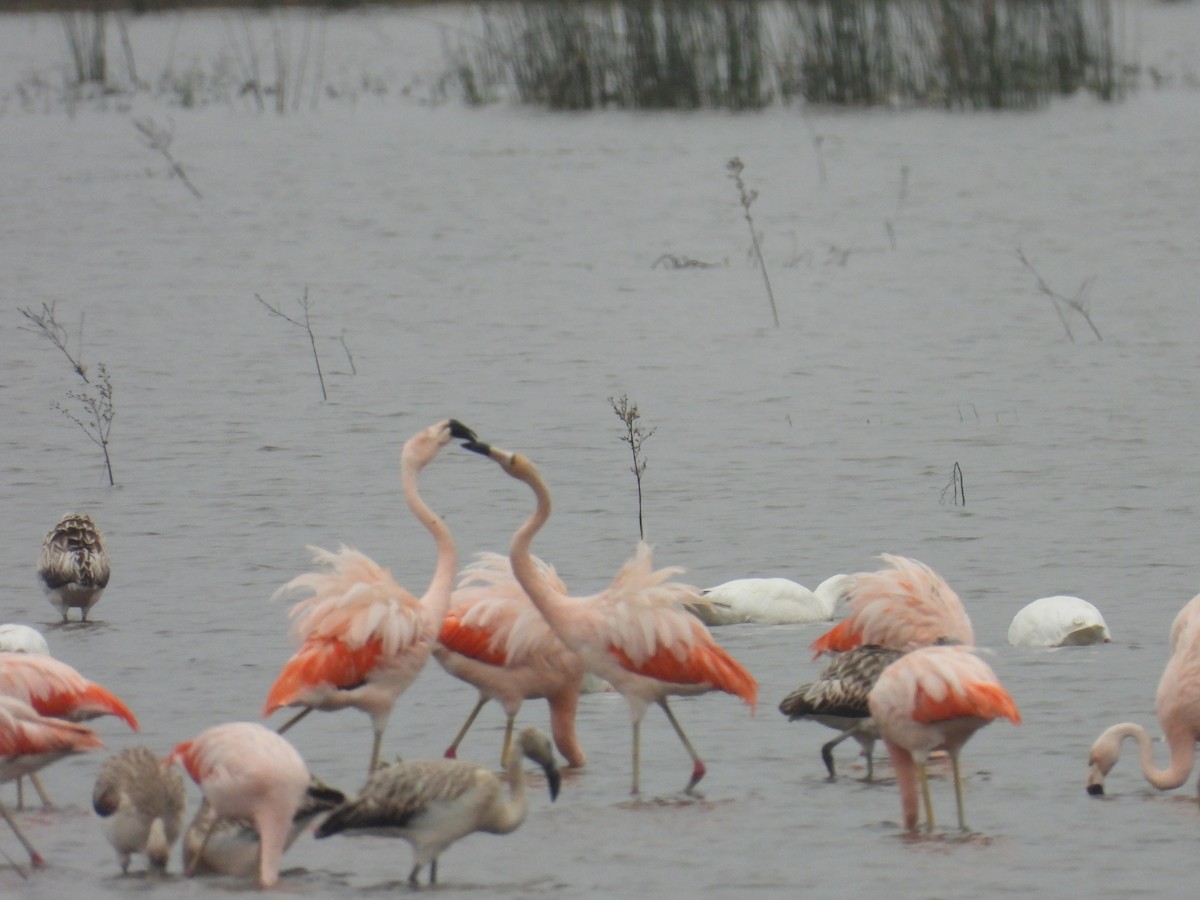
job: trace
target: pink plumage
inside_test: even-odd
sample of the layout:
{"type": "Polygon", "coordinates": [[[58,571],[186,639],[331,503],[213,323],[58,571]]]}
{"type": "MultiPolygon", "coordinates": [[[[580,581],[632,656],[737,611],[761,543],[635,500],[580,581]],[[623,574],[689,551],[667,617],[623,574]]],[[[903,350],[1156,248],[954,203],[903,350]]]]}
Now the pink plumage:
{"type": "Polygon", "coordinates": [[[1130,721],[1108,727],[1091,746],[1086,786],[1090,794],[1102,796],[1106,777],[1118,760],[1121,744],[1129,736],[1137,741],[1142,773],[1149,783],[1159,790],[1173,789],[1186,783],[1194,767],[1197,742],[1200,738],[1200,614],[1200,594],[1182,608],[1173,623],[1170,634],[1170,654],[1157,688],[1155,702],[1156,716],[1170,753],[1167,768],[1159,769],[1155,761],[1152,739],[1144,727],[1130,721]]]}
{"type": "Polygon", "coordinates": [[[106,715],[112,715],[122,719],[136,732],[140,726],[131,710],[112,692],[88,679],[68,664],[49,656],[18,652],[0,652],[0,694],[17,698],[27,703],[42,715],[74,721],[83,721],[106,715]]]}
{"type": "Polygon", "coordinates": [[[904,651],[941,642],[949,642],[973,645],[974,635],[970,620],[958,596],[944,579],[927,565],[909,558],[885,554],[881,557],[890,568],[851,575],[847,592],[849,613],[843,620],[812,643],[816,657],[826,652],[844,651],[863,644],[872,644],[904,651]]]}
{"type": "MultiPolygon", "coordinates": [[[[80,724],[43,716],[22,700],[11,696],[0,696],[0,782],[11,781],[32,773],[66,756],[102,747],[103,743],[92,729],[80,724]]],[[[30,856],[31,865],[42,866],[43,859],[23,833],[7,809],[0,803],[0,814],[8,823],[30,856]]]]}
{"type": "MultiPolygon", "coordinates": [[[[479,700],[445,754],[451,758],[483,705],[493,698],[505,709],[506,724],[501,763],[507,759],[517,714],[524,700],[546,698],[550,709],[551,729],[555,744],[571,766],[583,766],[587,760],[576,735],[575,720],[584,673],[583,660],[560,640],[514,577],[508,558],[496,553],[480,553],[473,564],[464,569],[445,618],[435,655],[446,671],[479,689],[479,700]]],[[[539,559],[534,560],[543,577],[565,594],[566,589],[553,567],[539,559]]]]}
{"type": "Polygon", "coordinates": [[[283,587],[283,592],[308,591],[314,595],[292,607],[293,635],[301,644],[270,688],[262,713],[265,718],[281,707],[298,706],[304,710],[280,728],[281,733],[313,709],[331,711],[353,707],[370,715],[374,734],[369,772],[378,765],[383,734],[396,700],[418,676],[431,653],[447,608],[457,566],[457,553],[449,528],[422,500],[417,488],[418,475],[452,438],[472,439],[473,433],[455,420],[443,420],[409,438],[401,454],[402,487],[409,509],[434,537],[438,562],[426,593],[419,600],[399,585],[385,569],[357,551],[344,547],[337,553],[314,549],[316,559],[326,570],[299,576],[283,587]]]}
{"type": "Polygon", "coordinates": [[[669,695],[687,695],[719,690],[739,696],[753,708],[757,698],[757,684],[751,674],[715,642],[706,628],[684,606],[704,602],[697,588],[671,580],[680,570],[672,568],[654,570],[649,546],[640,543],[634,557],[623,566],[608,589],[592,597],[569,597],[543,576],[530,550],[531,541],[551,515],[550,491],[529,458],[475,442],[466,446],[493,458],[509,475],[528,484],[536,496],[535,512],[515,533],[510,546],[510,559],[515,576],[562,641],[582,658],[586,667],[612,684],[628,702],[633,729],[633,794],[639,791],[640,722],[649,703],[660,705],[694,763],[692,775],[685,789],[689,792],[705,773],[705,768],[667,703],[669,695]]]}
{"type": "Polygon", "coordinates": [[[925,767],[931,751],[946,750],[952,763],[960,829],[966,831],[959,766],[959,751],[975,731],[999,717],[1018,723],[1022,720],[1015,703],[990,667],[969,648],[958,646],[931,646],[910,651],[882,671],[867,700],[873,720],[888,749],[900,787],[904,826],[915,831],[918,821],[918,784],[923,794],[928,830],[933,830],[934,820],[925,767]]]}
{"type": "Polygon", "coordinates": [[[209,728],[193,739],[179,743],[167,759],[169,763],[179,762],[201,789],[219,818],[251,822],[258,832],[261,846],[258,878],[260,886],[269,887],[277,883],[281,858],[292,821],[303,801],[310,782],[308,770],[299,754],[286,739],[257,723],[233,722],[209,728]]]}

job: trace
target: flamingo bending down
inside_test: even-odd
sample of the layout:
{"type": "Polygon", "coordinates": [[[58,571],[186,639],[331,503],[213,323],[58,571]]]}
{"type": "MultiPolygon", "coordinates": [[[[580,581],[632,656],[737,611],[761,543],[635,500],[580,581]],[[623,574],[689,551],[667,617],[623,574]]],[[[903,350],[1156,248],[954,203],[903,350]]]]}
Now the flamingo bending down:
{"type": "Polygon", "coordinates": [[[449,527],[421,499],[417,486],[418,476],[452,438],[471,440],[474,432],[454,420],[444,420],[412,436],[405,444],[400,462],[404,495],[411,512],[432,533],[437,550],[437,565],[427,591],[419,601],[394,581],[388,571],[356,551],[344,547],[336,554],[312,547],[316,559],[332,571],[306,574],[292,580],[277,592],[309,591],[314,595],[292,606],[293,634],[300,644],[271,687],[262,711],[263,718],[284,707],[303,707],[302,712],[279,728],[281,733],[313,709],[332,711],[354,706],[371,716],[374,735],[369,771],[378,766],[383,734],[396,700],[418,676],[431,653],[447,609],[457,567],[456,549],[449,527]]]}
{"type": "MultiPolygon", "coordinates": [[[[551,731],[556,745],[571,767],[582,767],[587,761],[576,734],[575,719],[585,670],[582,658],[563,644],[514,577],[508,557],[493,553],[480,553],[476,561],[463,571],[459,587],[453,594],[434,655],[447,672],[477,687],[480,698],[444,755],[454,759],[459,744],[484,705],[493,698],[505,708],[506,724],[500,763],[505,766],[511,744],[516,715],[525,699],[546,698],[550,709],[551,731]]],[[[535,558],[540,573],[562,593],[567,592],[553,567],[535,558]]]]}
{"type": "Polygon", "coordinates": [[[1111,642],[1111,635],[1100,611],[1090,602],[1074,596],[1057,595],[1034,600],[1023,608],[1014,616],[1008,631],[1008,643],[1015,646],[1046,647],[1076,646],[1111,642]]]}
{"type": "Polygon", "coordinates": [[[869,696],[869,709],[889,753],[900,787],[904,826],[911,831],[918,830],[918,782],[924,803],[927,831],[934,829],[934,818],[926,770],[927,758],[932,751],[944,749],[951,758],[959,827],[966,832],[959,756],[962,746],[980,728],[999,717],[1020,723],[1020,714],[1010,694],[1003,688],[992,669],[970,649],[962,646],[929,646],[910,651],[883,670],[869,696]]]}
{"type": "MultiPolygon", "coordinates": [[[[302,805],[311,780],[306,765],[294,747],[283,737],[258,723],[234,722],[208,728],[195,738],[178,744],[167,758],[168,763],[180,762],[191,777],[200,787],[216,815],[208,830],[210,835],[218,820],[227,819],[252,823],[260,838],[258,861],[258,881],[261,888],[277,884],[280,862],[295,815],[302,805]]],[[[196,857],[204,856],[203,839],[196,857]]]]}
{"type": "Polygon", "coordinates": [[[970,620],[959,598],[942,577],[927,565],[906,557],[884,554],[882,558],[890,568],[851,575],[847,592],[850,611],[847,617],[811,644],[816,657],[826,652],[846,651],[866,642],[899,650],[907,650],[939,643],[974,644],[974,635],[970,620]]]}
{"type": "MultiPolygon", "coordinates": [[[[183,850],[183,862],[185,870],[194,874],[209,872],[242,877],[252,876],[257,869],[261,845],[258,833],[254,828],[236,821],[218,818],[216,811],[208,801],[204,800],[184,835],[183,850]]],[[[283,851],[286,852],[314,819],[345,801],[345,796],[339,791],[326,785],[314,776],[284,838],[283,851]]]]}
{"type": "Polygon", "coordinates": [[[132,853],[145,854],[150,868],[159,872],[166,872],[170,850],[180,833],[186,801],[183,780],[177,771],[163,765],[154,752],[145,746],[134,746],[123,750],[105,761],[94,784],[93,809],[104,821],[105,836],[116,852],[123,874],[128,872],[132,853]]]}
{"type": "Polygon", "coordinates": [[[632,794],[639,792],[640,723],[650,702],[658,704],[663,710],[693,762],[693,771],[684,791],[690,792],[705,773],[704,765],[666,702],[669,695],[693,695],[719,690],[741,697],[753,710],[757,697],[757,683],[747,670],[714,641],[707,629],[685,606],[705,601],[695,587],[668,580],[681,570],[672,567],[653,571],[650,548],[642,542],[605,591],[588,598],[575,598],[558,591],[543,577],[530,550],[532,540],[551,515],[551,494],[537,469],[527,457],[473,441],[463,445],[495,460],[507,474],[527,484],[535,492],[536,511],[516,530],[509,549],[513,573],[561,640],[583,658],[586,667],[612,684],[627,700],[632,723],[632,794]]]}
{"type": "Polygon", "coordinates": [[[447,759],[421,760],[388,764],[373,772],[359,795],[332,811],[314,833],[318,839],[339,833],[395,836],[406,840],[413,846],[414,862],[408,881],[416,886],[422,866],[430,864],[429,883],[437,881],[437,862],[443,851],[458,839],[475,832],[509,834],[523,823],[528,809],[522,755],[538,763],[545,772],[552,801],[557,796],[560,780],[549,738],[535,728],[526,728],[517,736],[516,747],[521,753],[510,753],[506,768],[509,791],[505,798],[501,779],[489,770],[466,761],[447,759]]]}
{"type": "Polygon", "coordinates": [[[804,623],[828,620],[832,618],[838,601],[848,586],[848,576],[839,574],[824,579],[814,591],[790,579],[776,577],[734,579],[701,592],[712,604],[698,606],[690,610],[706,624],[712,626],[747,623],[770,625],[804,623]]]}
{"type": "MultiPolygon", "coordinates": [[[[84,725],[43,716],[22,700],[7,696],[0,696],[0,783],[10,781],[32,773],[66,756],[101,747],[103,743],[92,729],[84,725]]],[[[0,814],[7,822],[28,853],[33,867],[41,866],[44,860],[23,833],[6,807],[0,802],[0,814]]]]}
{"type": "Polygon", "coordinates": [[[1155,704],[1157,717],[1170,750],[1170,761],[1166,769],[1157,769],[1151,740],[1145,728],[1138,724],[1127,722],[1111,726],[1098,737],[1091,747],[1086,785],[1089,795],[1103,795],[1106,776],[1117,762],[1122,741],[1129,736],[1138,742],[1142,774],[1158,790],[1168,790],[1181,786],[1186,782],[1193,768],[1196,743],[1200,738],[1200,634],[1192,627],[1189,634],[1181,631],[1158,684],[1155,704]]]}
{"type": "Polygon", "coordinates": [[[867,781],[873,780],[873,749],[879,734],[868,708],[868,695],[883,670],[902,655],[902,651],[866,644],[837,655],[826,666],[815,681],[800,685],[781,701],[778,709],[792,721],[808,719],[841,731],[840,735],[822,746],[821,753],[831,781],[836,777],[832,751],[841,742],[852,737],[859,743],[867,763],[867,781]]]}
{"type": "Polygon", "coordinates": [[[64,515],[44,539],[39,558],[38,572],[48,600],[61,613],[63,623],[68,622],[68,609],[79,608],[85,622],[91,608],[98,602],[110,579],[110,564],[101,533],[89,515],[70,513],[64,515]]]}

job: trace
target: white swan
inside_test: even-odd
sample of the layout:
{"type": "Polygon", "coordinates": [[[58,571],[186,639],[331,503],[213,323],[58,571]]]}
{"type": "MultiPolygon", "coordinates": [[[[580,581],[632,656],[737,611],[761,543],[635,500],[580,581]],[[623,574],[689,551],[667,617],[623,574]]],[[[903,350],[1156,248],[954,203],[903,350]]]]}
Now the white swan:
{"type": "Polygon", "coordinates": [[[1020,610],[1013,619],[1008,632],[1008,643],[1015,646],[1046,647],[1074,646],[1110,642],[1111,634],[1099,610],[1092,603],[1077,597],[1061,595],[1041,598],[1032,602],[1020,610]]]}
{"type": "Polygon", "coordinates": [[[706,624],[712,626],[747,623],[770,625],[816,622],[832,619],[836,605],[848,586],[848,575],[838,574],[824,580],[815,591],[788,579],[776,577],[736,579],[702,591],[703,596],[710,601],[710,605],[697,604],[688,608],[706,624]]]}

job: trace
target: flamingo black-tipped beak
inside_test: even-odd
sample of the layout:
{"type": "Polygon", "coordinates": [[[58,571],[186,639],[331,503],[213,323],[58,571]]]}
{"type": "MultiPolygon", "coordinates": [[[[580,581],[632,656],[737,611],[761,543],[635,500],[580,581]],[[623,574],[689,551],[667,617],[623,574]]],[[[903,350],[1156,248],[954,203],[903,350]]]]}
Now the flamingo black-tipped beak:
{"type": "Polygon", "coordinates": [[[555,765],[551,764],[544,767],[551,799],[553,801],[557,798],[561,784],[561,774],[555,765]]]}
{"type": "Polygon", "coordinates": [[[477,436],[474,431],[456,419],[451,418],[449,421],[449,427],[452,438],[475,441],[477,436]]]}
{"type": "Polygon", "coordinates": [[[485,456],[490,454],[490,447],[485,443],[479,441],[475,432],[471,429],[455,419],[449,419],[451,438],[462,440],[464,448],[485,456]]]}
{"type": "Polygon", "coordinates": [[[1087,794],[1094,796],[1104,796],[1104,788],[1102,784],[1089,784],[1087,787],[1087,794]]]}

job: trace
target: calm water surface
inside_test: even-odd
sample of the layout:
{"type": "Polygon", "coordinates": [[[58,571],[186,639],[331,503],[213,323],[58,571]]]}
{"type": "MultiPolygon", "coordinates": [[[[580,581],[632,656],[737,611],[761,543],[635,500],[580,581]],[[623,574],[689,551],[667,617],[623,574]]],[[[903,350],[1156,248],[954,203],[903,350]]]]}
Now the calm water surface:
{"type": "MultiPolygon", "coordinates": [[[[1200,814],[1191,787],[1160,795],[1141,779],[1129,747],[1101,802],[1083,792],[1088,745],[1106,725],[1129,718],[1150,726],[1171,617],[1200,587],[1195,560],[1198,306],[1194,293],[1200,180],[1195,89],[1178,80],[1112,107],[1077,98],[1033,114],[813,113],[558,116],[503,106],[474,111],[399,92],[279,118],[224,105],[184,111],[152,100],[26,113],[10,88],[38,68],[62,66],[56,19],[6,19],[0,239],[7,310],[0,318],[0,575],[4,619],[42,626],[55,654],[120,694],[143,721],[139,736],[106,719],[97,724],[111,751],[142,741],[161,752],[213,723],[254,718],[289,649],[286,610],[270,594],[309,565],[306,545],[356,545],[421,594],[433,569],[433,543],[408,514],[399,492],[398,450],[412,432],[448,415],[537,460],[554,491],[557,512],[535,546],[581,595],[602,588],[638,538],[635,484],[608,397],[627,393],[644,415],[646,530],[660,563],[682,565],[701,587],[746,575],[782,575],[813,585],[831,573],[877,567],[882,551],[914,556],[939,569],[964,599],[989,659],[1021,707],[1025,723],[985,728],[964,751],[970,836],[902,837],[890,768],[872,785],[844,744],[839,782],[827,783],[817,749],[831,731],[783,720],[774,706],[819,669],[805,649],[821,626],[720,628],[716,636],[761,682],[757,714],[725,695],[679,700],[676,710],[709,765],[700,800],[679,795],[690,764],[657,710],[644,722],[643,799],[629,799],[629,729],[624,702],[612,693],[586,696],[578,722],[590,765],[567,780],[557,803],[535,791],[529,821],[513,836],[468,838],[442,857],[440,896],[650,896],[1129,897],[1191,894],[1200,814]],[[108,534],[115,576],[90,625],[59,626],[33,580],[39,541],[60,513],[90,511],[108,534]],[[112,489],[86,436],[50,407],[78,386],[57,350],[23,329],[17,307],[53,303],[89,365],[107,363],[115,389],[112,489]],[[1111,645],[1050,652],[1007,647],[1008,620],[1032,598],[1073,592],[1100,605],[1116,638],[1111,645]],[[760,276],[747,257],[748,232],[725,162],[741,156],[783,325],[772,328],[760,276]],[[1072,343],[1017,255],[1018,247],[1061,294],[1094,277],[1088,299],[1102,342],[1074,317],[1072,343]],[[136,136],[136,115],[173,124],[172,152],[205,197],[195,201],[136,136]],[[269,315],[254,294],[292,311],[307,288],[330,397],[322,403],[305,334],[269,315]],[[675,271],[652,265],[665,252],[717,264],[675,271]],[[944,499],[955,462],[964,475],[966,506],[944,499]],[[820,135],[828,182],[820,182],[810,126],[820,135]]],[[[59,806],[20,817],[51,865],[28,881],[0,864],[0,894],[25,897],[210,896],[246,891],[240,880],[122,877],[89,805],[100,754],[57,763],[44,777],[59,806]]],[[[449,448],[423,478],[423,495],[452,525],[462,554],[502,548],[531,505],[527,490],[478,457],[449,448]]],[[[284,894],[366,896],[401,888],[412,857],[402,841],[302,839],[285,858],[284,894]]],[[[330,19],[330,70],[438,74],[438,33],[426,16],[373,14],[330,19]]],[[[411,758],[440,755],[475,696],[432,664],[396,707],[385,751],[411,758]]],[[[359,785],[371,738],[365,715],[314,715],[290,735],[316,774],[350,792],[359,785]]],[[[1143,61],[1186,67],[1197,11],[1138,6],[1131,23],[1143,61]]],[[[499,754],[502,714],[489,708],[459,754],[491,764],[499,754]]],[[[220,53],[221,20],[194,15],[177,32],[207,61],[220,53]]],[[[135,47],[163,51],[179,21],[133,20],[135,47]]],[[[940,821],[954,822],[950,782],[935,780],[940,821]]],[[[529,703],[521,719],[546,725],[545,704],[529,703]]],[[[0,830],[0,849],[19,860],[20,846],[0,830]]]]}

